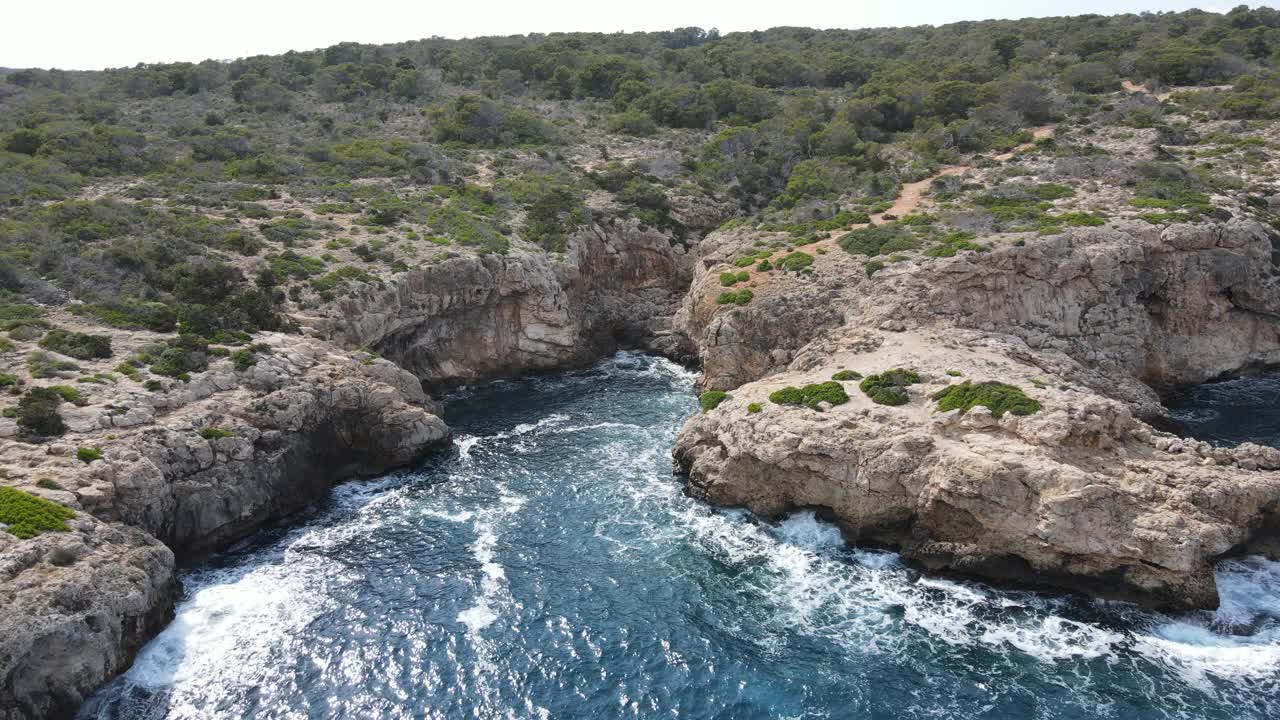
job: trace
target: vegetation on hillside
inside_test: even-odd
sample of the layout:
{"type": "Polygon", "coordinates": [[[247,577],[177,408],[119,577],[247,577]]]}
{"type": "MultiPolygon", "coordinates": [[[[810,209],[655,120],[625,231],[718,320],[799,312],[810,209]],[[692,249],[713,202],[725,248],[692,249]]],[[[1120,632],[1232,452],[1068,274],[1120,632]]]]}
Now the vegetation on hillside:
{"type": "MultiPolygon", "coordinates": [[[[928,178],[942,166],[1026,146],[1037,125],[1155,131],[1162,146],[1188,149],[1149,161],[1112,158],[1085,143],[1036,142],[1034,151],[1058,157],[1054,180],[1022,178],[1012,165],[999,187],[967,187],[959,177],[938,177],[927,191],[958,209],[948,219],[926,214],[884,218],[839,240],[873,274],[908,256],[943,257],[986,251],[982,235],[994,231],[1055,232],[1107,222],[1105,214],[1065,208],[1083,179],[1106,177],[1130,189],[1128,210],[1153,223],[1222,219],[1213,194],[1252,191],[1217,176],[1214,167],[1228,157],[1257,168],[1275,144],[1226,132],[1200,136],[1149,95],[1120,93],[1122,79],[1156,90],[1182,85],[1171,101],[1196,117],[1254,124],[1280,117],[1280,11],[1242,6],[1222,15],[1199,12],[967,22],[938,27],[819,31],[795,27],[729,34],[695,28],[632,34],[551,34],[463,40],[432,39],[379,46],[344,43],[319,50],[218,61],[145,65],[90,73],[40,69],[0,70],[0,303],[24,316],[4,316],[0,353],[38,337],[42,349],[24,359],[34,377],[68,376],[79,361],[110,356],[110,342],[95,333],[59,328],[41,317],[39,305],[63,305],[90,324],[182,335],[121,363],[123,378],[138,382],[143,371],[181,380],[205,368],[210,345],[244,345],[256,330],[296,331],[285,312],[307,311],[414,267],[465,253],[566,252],[575,233],[594,225],[633,223],[687,244],[726,222],[786,233],[786,253],[745,255],[722,278],[721,305],[746,306],[763,286],[748,271],[818,276],[814,251],[796,249],[885,213],[905,183],[928,178]]],[[[235,349],[236,368],[251,367],[254,353],[235,349]]]]}

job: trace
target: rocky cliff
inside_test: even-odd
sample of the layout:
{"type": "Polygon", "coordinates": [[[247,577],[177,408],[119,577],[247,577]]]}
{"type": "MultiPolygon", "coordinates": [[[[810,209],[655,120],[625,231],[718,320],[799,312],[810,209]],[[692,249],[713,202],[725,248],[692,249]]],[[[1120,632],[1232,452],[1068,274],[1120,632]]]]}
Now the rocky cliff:
{"type": "Polygon", "coordinates": [[[814,253],[813,274],[777,273],[755,282],[755,296],[745,309],[715,304],[713,280],[728,259],[758,246],[746,232],[733,243],[712,240],[703,251],[703,272],[681,313],[681,326],[695,336],[708,369],[707,387],[731,388],[730,400],[685,425],[673,453],[695,496],[776,516],[799,507],[822,507],[856,540],[894,546],[922,566],[1004,580],[1064,587],[1161,606],[1212,607],[1218,603],[1212,575],[1213,559],[1251,544],[1264,547],[1280,497],[1280,456],[1268,448],[1223,450],[1161,434],[1137,418],[1162,412],[1153,386],[1198,382],[1241,369],[1280,361],[1279,300],[1268,234],[1255,222],[1166,226],[1122,221],[1045,237],[993,238],[991,251],[898,261],[868,276],[840,249],[814,253]],[[881,407],[848,382],[849,402],[821,411],[769,402],[773,390],[827,381],[841,369],[869,375],[900,366],[922,376],[904,407],[881,407]],[[1031,416],[996,418],[981,404],[965,414],[938,411],[930,395],[962,380],[1002,382],[1026,389],[1045,409],[1031,416]]]}
{"type": "MultiPolygon", "coordinates": [[[[388,362],[363,354],[349,354],[325,343],[284,335],[263,335],[254,365],[238,371],[229,359],[213,363],[207,373],[156,393],[137,393],[120,386],[104,386],[84,405],[63,410],[70,432],[53,443],[6,442],[0,453],[10,473],[6,482],[79,511],[69,533],[46,533],[24,541],[0,533],[0,571],[7,612],[0,620],[0,718],[69,717],[89,692],[128,666],[137,650],[168,622],[178,591],[174,559],[198,557],[248,535],[266,522],[300,510],[338,482],[358,475],[375,473],[413,461],[449,435],[415,377],[388,362]],[[77,448],[100,449],[103,459],[86,463],[76,457],[77,448]]],[[[120,334],[118,347],[150,339],[120,334]]],[[[10,420],[3,429],[12,436],[15,428],[10,420]]]]}
{"type": "Polygon", "coordinates": [[[752,286],[757,298],[743,308],[719,305],[717,274],[730,268],[729,261],[755,249],[762,235],[736,230],[711,235],[699,249],[700,271],[678,317],[676,326],[698,346],[707,388],[727,389],[787,368],[806,345],[845,325],[896,330],[920,327],[957,327],[1019,337],[1036,353],[1074,358],[1073,379],[1138,404],[1141,413],[1159,414],[1159,400],[1150,388],[1202,382],[1239,369],[1280,363],[1280,282],[1276,278],[1270,236],[1258,222],[1242,220],[1219,224],[1155,226],[1143,222],[1119,221],[1097,228],[1082,228],[1048,237],[1017,235],[994,239],[990,252],[962,254],[952,258],[918,258],[889,265],[869,279],[853,258],[830,242],[814,246],[816,274],[772,273],[752,286]]]}
{"type": "Polygon", "coordinates": [[[1219,556],[1254,543],[1260,548],[1272,532],[1266,525],[1280,503],[1280,451],[1252,446],[1228,450],[1159,433],[1134,417],[1129,406],[1048,374],[1021,340],[963,331],[893,333],[873,330],[835,340],[824,361],[808,370],[790,370],[738,388],[716,410],[692,418],[681,432],[673,453],[693,495],[718,504],[743,506],[770,518],[801,508],[819,508],[838,522],[852,541],[891,546],[922,567],[1026,584],[1063,587],[1165,608],[1216,607],[1212,562],[1219,556]],[[839,369],[869,375],[894,367],[915,369],[922,381],[908,388],[910,401],[899,407],[877,405],[858,389],[858,381],[846,382],[850,402],[817,410],[771,403],[768,395],[779,388],[828,381],[839,369]],[[1022,387],[1045,408],[1034,415],[995,417],[985,406],[937,413],[933,394],[958,381],[997,381],[1022,387]]]}
{"type": "Polygon", "coordinates": [[[433,388],[485,379],[585,364],[620,347],[646,348],[677,357],[688,353],[679,336],[670,332],[670,323],[691,279],[691,262],[683,246],[661,233],[622,222],[581,230],[572,237],[565,254],[527,253],[456,258],[415,269],[341,300],[317,316],[303,320],[318,332],[350,347],[369,347],[416,375],[433,388]]]}

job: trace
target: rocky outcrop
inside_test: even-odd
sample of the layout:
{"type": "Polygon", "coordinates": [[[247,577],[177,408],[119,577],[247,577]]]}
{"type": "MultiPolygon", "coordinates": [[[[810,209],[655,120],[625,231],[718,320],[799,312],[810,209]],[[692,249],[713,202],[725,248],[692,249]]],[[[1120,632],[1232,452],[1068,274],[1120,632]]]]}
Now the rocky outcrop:
{"type": "MultiPolygon", "coordinates": [[[[349,356],[319,342],[291,342],[242,373],[226,367],[201,379],[204,387],[233,386],[239,391],[212,395],[193,407],[185,395],[160,400],[183,409],[163,423],[143,429],[122,442],[105,445],[105,461],[94,469],[95,476],[109,484],[110,503],[94,512],[142,528],[168,544],[182,558],[220,549],[250,533],[266,522],[299,511],[343,479],[378,474],[416,460],[448,436],[448,430],[415,378],[385,360],[349,356]],[[216,429],[218,436],[202,437],[201,429],[216,429]]],[[[198,397],[205,389],[197,385],[184,391],[198,397]]]]}
{"type": "Polygon", "coordinates": [[[317,332],[350,347],[369,347],[418,376],[431,387],[443,387],[485,379],[585,364],[620,347],[649,348],[676,357],[689,352],[669,324],[691,279],[690,259],[683,247],[664,234],[624,222],[579,230],[570,240],[564,256],[538,252],[454,258],[412,270],[335,302],[324,315],[303,320],[317,332]]]}
{"type": "Polygon", "coordinates": [[[0,589],[7,612],[0,616],[0,718],[70,718],[86,693],[128,666],[137,650],[168,622],[177,593],[173,564],[225,547],[268,522],[305,508],[340,480],[382,472],[416,460],[449,435],[416,377],[386,361],[363,353],[346,353],[328,343],[268,333],[255,365],[236,371],[228,359],[213,364],[207,373],[158,393],[139,393],[122,386],[104,386],[87,406],[65,410],[71,433],[52,444],[6,443],[0,450],[10,483],[79,511],[70,533],[47,533],[25,541],[0,533],[0,589]],[[87,464],[75,458],[76,447],[100,447],[105,458],[87,464]]]}
{"type": "Polygon", "coordinates": [[[179,588],[174,575],[174,556],[167,547],[143,531],[81,514],[70,522],[71,532],[47,534],[22,542],[0,532],[0,597],[5,611],[0,618],[0,718],[7,720],[72,717],[87,695],[112,676],[126,669],[139,649],[169,621],[179,588]]]}
{"type": "Polygon", "coordinates": [[[925,568],[1035,585],[1055,586],[1170,608],[1216,607],[1212,561],[1245,545],[1266,551],[1280,494],[1280,451],[1252,446],[1230,451],[1160,433],[1134,418],[1128,405],[1079,387],[1043,381],[1043,368],[1018,359],[1021,340],[953,331],[945,333],[911,332],[842,338],[821,365],[810,371],[790,371],[736,389],[716,410],[688,420],[673,453],[693,495],[718,504],[742,506],[772,518],[799,508],[820,508],[838,522],[852,540],[896,547],[906,558],[925,568]],[[848,382],[850,401],[822,411],[772,404],[767,395],[784,386],[826,381],[839,368],[869,374],[893,367],[915,368],[924,382],[910,387],[911,402],[902,407],[877,406],[848,382]],[[994,417],[986,407],[938,413],[929,397],[958,374],[966,380],[1005,382],[1024,387],[1045,409],[1035,415],[994,417]],[[749,403],[760,403],[762,411],[747,412],[749,403]]]}
{"type": "MultiPolygon", "coordinates": [[[[745,306],[723,305],[715,301],[725,289],[718,280],[721,272],[740,271],[733,261],[757,251],[762,244],[782,243],[787,237],[781,233],[761,233],[740,227],[712,232],[698,245],[695,276],[674,320],[675,328],[695,350],[703,372],[698,386],[704,390],[726,390],[787,368],[797,352],[817,337],[848,322],[856,305],[857,275],[854,260],[839,250],[821,256],[821,261],[832,269],[823,277],[776,271],[767,276],[756,272],[757,282],[752,284],[753,300],[745,306]]],[[[778,250],[774,259],[784,256],[778,250]]]]}
{"type": "Polygon", "coordinates": [[[714,279],[730,261],[760,245],[761,234],[722,232],[700,252],[705,262],[677,325],[695,340],[708,371],[704,386],[731,390],[732,399],[713,412],[689,420],[674,452],[692,493],[716,503],[745,506],[768,516],[807,506],[822,507],[856,539],[893,546],[922,566],[991,578],[1057,586],[1168,607],[1213,607],[1217,602],[1211,562],[1245,546],[1274,555],[1275,511],[1280,505],[1280,454],[1260,448],[1226,451],[1156,432],[1138,418],[1163,413],[1154,387],[1200,382],[1247,367],[1280,363],[1280,296],[1269,237],[1258,223],[1239,220],[1221,224],[1157,226],[1127,220],[1050,236],[990,237],[991,251],[946,258],[910,257],[870,275],[831,242],[803,249],[813,254],[815,273],[753,273],[754,299],[743,309],[715,305],[714,279]],[[770,404],[767,394],[782,385],[824,381],[845,367],[868,374],[901,365],[926,375],[906,408],[877,407],[851,385],[852,401],[823,413],[770,404]],[[1046,409],[1033,417],[995,419],[981,405],[965,415],[937,413],[927,395],[951,381],[950,371],[969,379],[1007,382],[1032,391],[1046,409]],[[747,402],[761,402],[763,412],[746,413],[747,402]]]}

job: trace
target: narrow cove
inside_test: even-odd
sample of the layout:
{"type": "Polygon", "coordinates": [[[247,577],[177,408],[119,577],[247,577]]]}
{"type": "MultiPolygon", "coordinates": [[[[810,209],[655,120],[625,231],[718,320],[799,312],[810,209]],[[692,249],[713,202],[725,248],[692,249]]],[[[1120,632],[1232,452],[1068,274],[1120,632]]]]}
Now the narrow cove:
{"type": "Polygon", "coordinates": [[[81,711],[83,718],[328,717],[536,718],[643,717],[1243,718],[1274,718],[1280,711],[1280,565],[1248,557],[1224,561],[1217,570],[1222,606],[1215,612],[1168,615],[1073,596],[1010,591],[925,577],[901,564],[893,553],[847,548],[836,529],[803,512],[771,526],[739,511],[718,510],[687,498],[671,472],[670,447],[683,419],[696,410],[692,374],[664,360],[622,353],[584,372],[487,385],[454,398],[445,417],[455,432],[454,445],[413,470],[340,486],[310,514],[285,528],[270,530],[188,572],[176,620],[140,654],[132,669],[99,691],[81,711]]]}

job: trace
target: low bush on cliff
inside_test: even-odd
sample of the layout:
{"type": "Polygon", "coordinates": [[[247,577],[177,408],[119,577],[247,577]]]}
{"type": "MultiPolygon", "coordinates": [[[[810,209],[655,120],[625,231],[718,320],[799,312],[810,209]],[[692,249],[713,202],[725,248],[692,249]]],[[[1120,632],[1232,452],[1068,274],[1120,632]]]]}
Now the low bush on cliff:
{"type": "Polygon", "coordinates": [[[863,378],[862,374],[856,371],[850,370],[842,370],[832,374],[832,380],[837,381],[848,381],[859,380],[863,378]]]}
{"type": "Polygon", "coordinates": [[[785,271],[800,271],[811,266],[814,261],[813,255],[800,251],[796,251],[783,256],[775,265],[776,268],[785,271]]]}
{"type": "Polygon", "coordinates": [[[59,395],[62,400],[78,406],[84,406],[88,404],[88,400],[74,387],[66,385],[55,385],[47,387],[47,389],[59,395]]]}
{"type": "Polygon", "coordinates": [[[826,402],[833,406],[847,403],[849,399],[847,394],[839,382],[829,381],[823,383],[809,384],[802,387],[787,386],[770,394],[769,400],[775,404],[784,405],[804,406],[813,409],[819,409],[819,403],[826,402]]]}
{"type": "Polygon", "coordinates": [[[79,371],[79,366],[74,362],[63,360],[58,360],[48,353],[41,351],[34,351],[28,355],[27,363],[30,374],[36,378],[49,378],[56,377],[63,373],[79,371]]]}
{"type": "Polygon", "coordinates": [[[64,532],[69,529],[65,522],[75,516],[75,512],[63,506],[23,491],[8,487],[0,487],[0,522],[7,526],[6,530],[11,534],[21,539],[33,538],[44,532],[64,532]]]}
{"type": "Polygon", "coordinates": [[[941,239],[938,244],[924,251],[924,255],[931,257],[952,257],[961,251],[970,251],[983,252],[987,250],[985,246],[972,242],[973,233],[962,231],[955,231],[948,234],[941,239]]]}
{"type": "Polygon", "coordinates": [[[170,339],[164,343],[146,348],[140,357],[150,365],[150,371],[155,374],[185,380],[189,379],[190,373],[204,371],[208,366],[208,342],[199,336],[188,334],[182,334],[175,338],[170,339]]]}
{"type": "Polygon", "coordinates": [[[213,440],[236,437],[235,433],[221,428],[213,427],[204,427],[199,430],[199,435],[206,440],[213,440]]]}
{"type": "Polygon", "coordinates": [[[874,402],[885,405],[896,406],[906,404],[909,400],[909,395],[905,387],[921,382],[919,375],[913,371],[899,368],[868,376],[859,385],[860,389],[874,402]]]}
{"type": "Polygon", "coordinates": [[[19,401],[16,409],[17,425],[22,435],[26,437],[41,437],[62,435],[67,428],[57,410],[63,400],[62,396],[53,389],[40,387],[29,390],[19,401]]]}
{"type": "Polygon", "coordinates": [[[730,397],[727,392],[716,390],[712,390],[704,393],[699,396],[699,403],[704,413],[709,412],[719,406],[722,402],[730,397]]]}
{"type": "Polygon", "coordinates": [[[885,253],[917,248],[918,243],[909,231],[897,225],[875,225],[854,230],[841,237],[838,243],[845,251],[857,255],[874,256],[885,253]]]}
{"type": "Polygon", "coordinates": [[[746,305],[753,299],[754,295],[750,289],[743,289],[736,291],[729,291],[721,293],[716,300],[717,304],[732,304],[740,306],[746,305]]]}
{"type": "Polygon", "coordinates": [[[77,450],[77,459],[87,464],[89,464],[97,460],[101,460],[103,456],[101,449],[94,447],[82,447],[77,450]]]}
{"type": "Polygon", "coordinates": [[[749,272],[742,271],[737,273],[727,272],[720,273],[719,279],[721,286],[730,287],[740,282],[746,282],[749,278],[749,272]]]}
{"type": "Polygon", "coordinates": [[[981,405],[987,407],[995,417],[1002,417],[1006,412],[1022,416],[1034,414],[1041,409],[1041,403],[1027,396],[1021,389],[1014,386],[994,381],[978,383],[965,382],[947,387],[933,395],[933,399],[938,401],[938,411],[947,411],[957,409],[964,413],[973,407],[981,405]]]}

